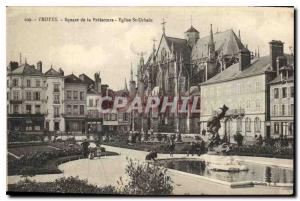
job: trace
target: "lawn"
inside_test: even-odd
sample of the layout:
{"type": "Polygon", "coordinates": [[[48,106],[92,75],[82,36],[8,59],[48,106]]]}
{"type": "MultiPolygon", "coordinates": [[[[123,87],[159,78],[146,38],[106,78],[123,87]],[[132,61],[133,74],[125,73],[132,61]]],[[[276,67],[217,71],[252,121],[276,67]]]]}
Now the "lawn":
{"type": "MultiPolygon", "coordinates": [[[[56,174],[61,173],[57,166],[62,163],[82,158],[81,150],[81,146],[76,144],[54,143],[49,143],[49,144],[30,146],[22,145],[24,146],[12,146],[8,148],[9,152],[15,154],[19,159],[9,154],[7,155],[8,163],[8,175],[25,175],[48,174],[56,174]]],[[[112,152],[104,152],[105,156],[117,155],[116,153],[112,152]]]]}
{"type": "Polygon", "coordinates": [[[19,157],[23,155],[29,155],[33,154],[37,152],[49,152],[57,150],[53,147],[46,145],[32,145],[34,146],[29,146],[13,147],[9,147],[7,151],[13,154],[14,154],[19,157]]]}

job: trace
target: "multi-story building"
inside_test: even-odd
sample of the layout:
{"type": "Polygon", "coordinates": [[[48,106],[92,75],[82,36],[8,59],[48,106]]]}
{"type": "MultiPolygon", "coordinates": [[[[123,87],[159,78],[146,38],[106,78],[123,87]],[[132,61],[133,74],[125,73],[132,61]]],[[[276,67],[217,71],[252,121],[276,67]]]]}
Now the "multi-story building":
{"type": "Polygon", "coordinates": [[[294,87],[294,82],[293,65],[289,66],[284,66],[279,69],[279,75],[273,80],[269,83],[270,87],[270,111],[271,119],[270,117],[271,129],[271,137],[273,138],[286,137],[291,140],[294,136],[294,92],[295,94],[294,87]]]}
{"type": "Polygon", "coordinates": [[[88,88],[86,96],[86,103],[87,107],[86,118],[86,126],[87,130],[86,131],[88,135],[92,138],[98,138],[102,131],[103,120],[103,116],[101,113],[101,109],[100,105],[102,96],[101,89],[101,82],[100,73],[95,73],[94,78],[95,76],[95,80],[92,80],[91,78],[84,74],[79,75],[79,77],[82,81],[88,85],[88,88]]]}
{"type": "Polygon", "coordinates": [[[50,134],[59,131],[64,132],[65,130],[65,123],[63,115],[64,113],[64,79],[64,73],[61,68],[57,72],[51,65],[51,67],[44,75],[46,83],[46,107],[45,126],[45,130],[50,132],[48,133],[50,134]]]}
{"type": "Polygon", "coordinates": [[[83,81],[73,74],[66,76],[64,80],[64,102],[65,110],[64,108],[65,127],[65,131],[67,134],[78,135],[85,134],[87,129],[86,126],[85,122],[86,108],[86,98],[88,85],[85,83],[83,81]]]}
{"type": "Polygon", "coordinates": [[[44,129],[45,111],[46,102],[45,95],[45,80],[42,71],[42,66],[41,62],[37,62],[37,67],[30,65],[26,62],[20,65],[16,62],[10,62],[7,73],[7,104],[8,130],[16,130],[26,134],[34,134],[39,135],[43,134],[44,129]]]}
{"type": "Polygon", "coordinates": [[[257,56],[252,58],[249,51],[243,48],[239,53],[239,63],[234,64],[200,85],[201,101],[201,114],[200,119],[201,125],[201,129],[206,129],[207,120],[221,107],[225,104],[229,109],[221,124],[221,128],[219,132],[220,136],[227,135],[233,142],[233,137],[232,136],[239,132],[243,135],[246,142],[253,142],[257,136],[270,137],[271,133],[269,121],[270,119],[270,110],[269,112],[270,103],[269,99],[270,95],[268,85],[268,83],[274,79],[282,66],[292,62],[292,56],[283,54],[283,43],[279,41],[270,41],[270,55],[261,57],[257,56]]]}

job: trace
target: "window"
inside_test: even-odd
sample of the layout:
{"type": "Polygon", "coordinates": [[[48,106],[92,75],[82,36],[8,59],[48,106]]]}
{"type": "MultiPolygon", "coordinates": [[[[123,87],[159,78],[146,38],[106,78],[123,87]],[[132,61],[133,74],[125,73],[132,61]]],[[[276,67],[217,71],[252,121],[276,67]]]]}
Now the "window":
{"type": "Polygon", "coordinates": [[[285,105],[282,105],[282,116],[286,115],[285,114],[285,105]]]}
{"type": "Polygon", "coordinates": [[[294,134],[294,126],[293,122],[291,122],[290,121],[289,126],[288,130],[289,128],[289,133],[287,134],[292,135],[294,134]]]}
{"type": "Polygon", "coordinates": [[[256,92],[258,92],[260,88],[260,84],[259,81],[256,81],[256,86],[255,84],[256,88],[256,92]]]}
{"type": "Polygon", "coordinates": [[[237,118],[237,130],[238,132],[242,132],[242,118],[237,118]]]}
{"type": "Polygon", "coordinates": [[[40,92],[34,92],[34,100],[40,100],[40,92]]]}
{"type": "Polygon", "coordinates": [[[67,99],[70,100],[71,100],[71,91],[68,90],[67,93],[67,99]]]}
{"type": "Polygon", "coordinates": [[[59,92],[59,84],[54,84],[54,92],[59,92]]]}
{"type": "Polygon", "coordinates": [[[59,104],[60,102],[60,95],[59,94],[55,94],[54,97],[54,104],[59,104]]]}
{"type": "Polygon", "coordinates": [[[261,130],[261,122],[259,118],[257,116],[254,120],[254,126],[255,132],[260,132],[261,130]]]}
{"type": "Polygon", "coordinates": [[[287,89],[288,88],[284,87],[282,89],[282,98],[286,98],[287,96],[287,89]]]}
{"type": "Polygon", "coordinates": [[[116,121],[117,119],[117,114],[111,114],[111,121],[116,121]]]}
{"type": "Polygon", "coordinates": [[[291,104],[290,107],[291,107],[290,109],[290,113],[293,117],[294,113],[294,104],[291,104]]]}
{"type": "Polygon", "coordinates": [[[54,122],[54,130],[57,131],[58,131],[60,126],[59,122],[54,122]]]}
{"type": "Polygon", "coordinates": [[[80,100],[84,100],[84,92],[82,90],[80,93],[80,100]]]}
{"type": "Polygon", "coordinates": [[[49,122],[47,120],[45,127],[48,132],[49,130],[49,122]]]}
{"type": "Polygon", "coordinates": [[[78,105],[73,105],[73,114],[77,115],[78,113],[78,105]]]}
{"type": "Polygon", "coordinates": [[[89,99],[89,107],[93,107],[93,99],[89,99]]]}
{"type": "Polygon", "coordinates": [[[41,106],[40,105],[36,105],[35,108],[35,112],[36,114],[40,114],[41,112],[41,106]]]}
{"type": "Polygon", "coordinates": [[[78,91],[73,91],[73,99],[76,100],[78,99],[78,91]]]}
{"type": "Polygon", "coordinates": [[[31,87],[31,80],[27,80],[27,87],[31,87]]]}
{"type": "Polygon", "coordinates": [[[26,93],[26,100],[31,100],[31,93],[32,92],[28,91],[26,93]]]}
{"type": "Polygon", "coordinates": [[[246,102],[246,108],[250,108],[251,104],[250,105],[250,101],[249,98],[246,102]]]}
{"type": "Polygon", "coordinates": [[[19,112],[19,105],[15,104],[14,106],[13,104],[13,113],[18,114],[19,112]]]}
{"type": "Polygon", "coordinates": [[[59,107],[54,107],[54,117],[59,117],[60,116],[59,113],[59,107]]]}
{"type": "Polygon", "coordinates": [[[96,101],[95,106],[98,107],[99,105],[99,99],[96,99],[96,101]]]}
{"type": "Polygon", "coordinates": [[[80,115],[84,115],[84,105],[80,105],[80,115]]]}
{"type": "Polygon", "coordinates": [[[251,132],[251,120],[248,116],[245,120],[245,128],[246,132],[251,132]]]}
{"type": "Polygon", "coordinates": [[[13,100],[19,100],[19,91],[14,91],[13,94],[13,100]]]}
{"type": "Polygon", "coordinates": [[[290,90],[291,97],[294,97],[294,86],[292,86],[291,85],[290,90]]]}
{"type": "Polygon", "coordinates": [[[11,99],[10,98],[10,94],[11,93],[7,92],[7,100],[11,99]]]}
{"type": "Polygon", "coordinates": [[[275,134],[279,134],[279,124],[280,123],[276,122],[274,124],[274,132],[275,134]]]}
{"type": "Polygon", "coordinates": [[[36,80],[36,87],[40,87],[40,80],[36,80]]]}
{"type": "Polygon", "coordinates": [[[256,100],[256,110],[259,111],[260,109],[260,101],[258,100],[256,100]]]}
{"type": "Polygon", "coordinates": [[[72,109],[71,106],[72,105],[67,105],[67,114],[71,114],[72,109]]]}
{"type": "Polygon", "coordinates": [[[274,88],[274,98],[277,99],[279,98],[279,92],[278,88],[274,88]]]}
{"type": "Polygon", "coordinates": [[[7,79],[7,87],[9,87],[9,79],[7,79]]]}
{"type": "Polygon", "coordinates": [[[26,105],[26,114],[31,114],[31,110],[32,106],[30,105],[26,105]]]}
{"type": "Polygon", "coordinates": [[[13,87],[17,87],[18,85],[18,79],[13,79],[13,87]]]}

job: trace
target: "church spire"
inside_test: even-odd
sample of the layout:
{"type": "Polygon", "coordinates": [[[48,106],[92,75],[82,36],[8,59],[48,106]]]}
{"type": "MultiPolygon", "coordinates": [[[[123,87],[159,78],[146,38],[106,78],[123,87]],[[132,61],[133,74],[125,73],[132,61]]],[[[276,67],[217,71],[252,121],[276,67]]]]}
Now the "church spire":
{"type": "Polygon", "coordinates": [[[210,32],[209,41],[209,45],[213,45],[214,43],[213,35],[212,24],[210,24],[210,32]]]}
{"type": "Polygon", "coordinates": [[[210,34],[208,44],[208,58],[210,61],[215,59],[215,45],[213,37],[212,23],[210,26],[210,34]]]}
{"type": "Polygon", "coordinates": [[[166,22],[163,17],[162,21],[161,25],[162,23],[162,30],[164,36],[165,34],[165,26],[166,22]]]}
{"type": "Polygon", "coordinates": [[[239,29],[238,33],[238,37],[241,42],[241,34],[239,29]]]}
{"type": "Polygon", "coordinates": [[[22,55],[20,51],[19,58],[19,65],[23,64],[22,63],[22,55]]]}
{"type": "Polygon", "coordinates": [[[124,90],[127,91],[128,91],[127,82],[125,77],[124,90]]]}
{"type": "Polygon", "coordinates": [[[131,65],[130,78],[131,83],[133,80],[133,74],[132,63],[131,61],[131,65]]]}

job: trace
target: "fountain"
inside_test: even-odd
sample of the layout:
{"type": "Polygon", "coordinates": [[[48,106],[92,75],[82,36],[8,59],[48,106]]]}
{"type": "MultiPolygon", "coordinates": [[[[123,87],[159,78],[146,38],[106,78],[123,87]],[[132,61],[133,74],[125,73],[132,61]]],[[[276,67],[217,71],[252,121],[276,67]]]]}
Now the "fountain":
{"type": "Polygon", "coordinates": [[[228,153],[231,149],[231,145],[227,142],[226,135],[221,141],[221,139],[218,132],[221,127],[221,125],[220,120],[224,118],[226,113],[229,109],[226,105],[222,105],[224,106],[218,110],[218,112],[207,121],[207,131],[211,136],[210,140],[208,142],[208,155],[205,160],[207,164],[209,169],[215,171],[224,171],[231,172],[246,171],[248,170],[247,166],[240,164],[239,160],[238,160],[233,156],[218,156],[221,154],[223,155],[228,153]],[[216,156],[210,156],[212,155],[218,155],[216,156]]]}

